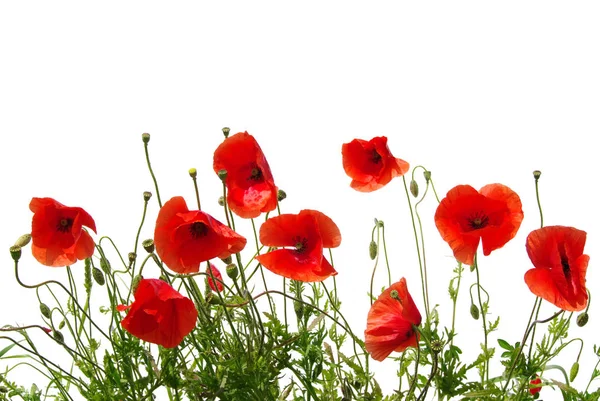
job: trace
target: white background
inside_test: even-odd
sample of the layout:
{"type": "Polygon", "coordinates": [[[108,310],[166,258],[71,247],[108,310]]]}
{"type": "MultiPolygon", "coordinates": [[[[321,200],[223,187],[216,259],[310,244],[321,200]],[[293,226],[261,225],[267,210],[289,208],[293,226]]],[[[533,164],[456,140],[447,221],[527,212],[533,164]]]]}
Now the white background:
{"type": "MultiPolygon", "coordinates": [[[[0,6],[0,180],[2,192],[0,243],[6,250],[0,270],[0,325],[41,323],[34,292],[17,287],[8,248],[18,236],[30,230],[31,216],[28,206],[31,197],[52,197],[69,206],[83,206],[95,219],[99,235],[111,235],[124,253],[131,252],[142,209],[142,191],[154,190],[145,164],[141,133],[151,132],[150,151],[164,201],[175,195],[185,196],[191,208],[195,204],[188,168],[197,167],[204,210],[222,219],[218,205],[219,182],[212,169],[212,153],[222,139],[221,128],[228,125],[235,132],[247,130],[257,138],[270,163],[277,185],[288,193],[282,212],[295,213],[304,208],[318,209],[333,218],[343,233],[342,245],[334,254],[343,308],[357,333],[363,333],[369,302],[366,294],[372,267],[367,250],[374,216],[385,221],[394,280],[404,276],[419,307],[423,310],[412,230],[401,178],[373,194],[352,191],[341,164],[341,144],[352,139],[388,135],[391,152],[415,166],[421,164],[430,169],[440,197],[456,184],[470,184],[477,188],[496,181],[512,187],[521,197],[526,215],[516,239],[480,261],[483,283],[491,294],[491,317],[502,316],[498,337],[519,342],[534,300],[522,278],[531,266],[524,249],[526,234],[540,226],[531,171],[542,170],[541,193],[546,225],[570,225],[589,232],[586,251],[591,257],[587,282],[595,300],[600,296],[596,264],[599,247],[597,181],[599,165],[595,138],[600,129],[600,6],[595,2],[382,2],[191,2],[106,2],[94,4],[78,2],[3,2],[0,6]]],[[[441,304],[442,321],[449,325],[447,286],[454,264],[450,249],[439,237],[432,221],[436,203],[431,197],[421,206],[426,233],[432,304],[441,304]]],[[[483,339],[479,322],[471,320],[466,285],[460,295],[458,344],[466,348],[465,361],[473,360],[483,339]]],[[[595,301],[588,326],[570,332],[585,339],[584,361],[575,387],[584,388],[596,358],[590,352],[600,324],[595,301]]],[[[38,265],[25,247],[21,265],[24,280],[32,284],[45,278],[66,279],[64,271],[38,265]]],[[[395,384],[393,362],[377,363],[382,387],[389,392],[395,384]]],[[[152,237],[152,224],[159,207],[153,198],[142,238],[152,237]]],[[[563,365],[569,370],[577,346],[568,347],[563,365]]],[[[387,276],[379,269],[376,285],[385,286],[387,276]]],[[[239,231],[251,239],[249,226],[240,223],[239,231]]],[[[549,316],[556,309],[545,304],[541,316],[549,316]]],[[[22,368],[19,378],[27,385],[29,371],[22,368]]],[[[464,284],[472,284],[475,275],[467,274],[464,284]]],[[[545,389],[547,399],[558,394],[545,389]]]]}

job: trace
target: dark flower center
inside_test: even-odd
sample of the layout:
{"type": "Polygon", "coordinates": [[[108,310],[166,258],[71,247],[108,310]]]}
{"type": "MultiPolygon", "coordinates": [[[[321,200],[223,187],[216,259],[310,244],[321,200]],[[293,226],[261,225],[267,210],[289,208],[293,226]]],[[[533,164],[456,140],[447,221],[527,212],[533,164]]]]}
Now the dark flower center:
{"type": "Polygon", "coordinates": [[[374,149],[373,149],[371,157],[371,161],[375,164],[379,164],[381,162],[382,158],[380,154],[374,149]]]}
{"type": "Polygon", "coordinates": [[[485,214],[482,212],[476,212],[468,218],[468,223],[469,227],[473,230],[481,229],[487,226],[489,222],[489,217],[485,214]]]}
{"type": "Polygon", "coordinates": [[[69,218],[62,218],[57,225],[57,231],[64,232],[62,233],[67,232],[71,230],[73,223],[73,219],[69,218]]]}
{"type": "Polygon", "coordinates": [[[248,179],[252,181],[262,181],[263,179],[263,173],[261,169],[257,166],[254,166],[251,171],[250,173],[250,177],[248,179]]]}
{"type": "Polygon", "coordinates": [[[198,239],[198,238],[206,236],[208,232],[208,228],[204,223],[200,222],[193,222],[195,223],[191,224],[189,230],[191,235],[193,239],[198,239]]]}
{"type": "Polygon", "coordinates": [[[561,264],[563,272],[567,281],[571,281],[571,271],[568,259],[566,252],[564,248],[564,244],[559,244],[559,252],[561,260],[561,264]]]}
{"type": "Polygon", "coordinates": [[[294,246],[297,253],[303,253],[306,249],[308,244],[308,240],[305,238],[297,236],[297,237],[294,238],[295,244],[294,246]]]}

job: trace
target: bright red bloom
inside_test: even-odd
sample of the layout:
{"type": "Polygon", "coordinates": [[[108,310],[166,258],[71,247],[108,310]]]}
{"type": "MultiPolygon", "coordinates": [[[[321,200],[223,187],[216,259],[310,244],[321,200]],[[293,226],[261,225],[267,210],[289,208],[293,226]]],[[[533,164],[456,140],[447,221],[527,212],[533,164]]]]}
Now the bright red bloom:
{"type": "Polygon", "coordinates": [[[365,331],[365,347],[373,359],[382,361],[394,351],[401,352],[410,347],[418,347],[418,334],[412,327],[421,324],[421,315],[408,291],[405,278],[401,278],[399,282],[395,283],[383,292],[372,305],[367,318],[367,327],[365,331]]]}
{"type": "Polygon", "coordinates": [[[224,288],[222,281],[223,281],[222,276],[219,270],[213,264],[209,264],[209,268],[207,268],[207,281],[209,286],[212,291],[218,292],[222,292],[224,288]],[[211,273],[214,278],[215,280],[211,277],[211,273]]]}
{"type": "Polygon", "coordinates": [[[167,283],[158,279],[142,279],[139,284],[134,294],[135,300],[130,306],[119,305],[116,309],[120,311],[129,310],[127,315],[121,322],[122,327],[132,335],[144,341],[161,345],[166,348],[174,348],[195,328],[198,312],[193,302],[179,293],[167,283]]]}
{"type": "Polygon", "coordinates": [[[72,265],[78,260],[82,260],[92,256],[95,248],[95,243],[87,231],[82,228],[85,226],[96,232],[96,228],[94,220],[86,211],[79,207],[68,207],[51,198],[32,198],[29,206],[34,215],[32,221],[32,254],[42,264],[54,267],[72,265]]]}
{"type": "Polygon", "coordinates": [[[435,215],[435,223],[443,239],[450,245],[456,259],[463,264],[472,265],[481,240],[484,255],[488,256],[492,251],[502,247],[516,235],[523,219],[522,205],[519,196],[509,188],[501,184],[490,184],[483,187],[479,192],[469,185],[459,185],[450,190],[438,206],[435,215]]]}
{"type": "Polygon", "coordinates": [[[355,139],[349,143],[343,144],[342,149],[343,166],[346,173],[352,180],[350,186],[358,191],[365,192],[371,192],[381,188],[390,182],[392,178],[404,175],[409,169],[409,163],[393,156],[390,151],[387,145],[387,137],[383,136],[374,138],[369,141],[359,139],[355,139]]]}
{"type": "Polygon", "coordinates": [[[292,249],[278,249],[256,257],[261,264],[276,274],[292,279],[305,282],[320,282],[337,273],[323,255],[323,248],[333,248],[339,246],[341,242],[341,235],[338,227],[329,217],[320,212],[313,210],[303,210],[298,214],[284,214],[269,219],[260,227],[260,240],[263,245],[271,247],[292,247],[292,249]]]}
{"type": "Polygon", "coordinates": [[[198,272],[200,263],[216,257],[225,258],[240,251],[245,247],[246,239],[204,212],[195,210],[190,212],[183,197],[174,197],[163,205],[158,215],[154,236],[156,251],[164,263],[172,270],[179,273],[189,273],[198,272]]]}
{"type": "Polygon", "coordinates": [[[536,378],[530,381],[530,386],[529,391],[531,395],[535,395],[541,391],[541,387],[542,381],[540,377],[538,376],[536,376],[536,378]]]}
{"type": "Polygon", "coordinates": [[[527,252],[534,268],[526,272],[525,281],[532,293],[544,299],[562,309],[568,311],[581,311],[587,306],[588,296],[585,283],[589,257],[583,253],[586,240],[586,232],[571,227],[557,226],[548,226],[533,231],[527,236],[526,246],[527,252]]]}
{"type": "Polygon", "coordinates": [[[277,205],[277,191],[269,165],[260,147],[254,137],[246,132],[240,132],[225,139],[215,151],[214,156],[213,169],[217,173],[221,170],[227,170],[227,176],[225,182],[228,191],[227,196],[227,202],[231,210],[242,218],[252,218],[257,217],[262,213],[274,210],[277,205]]]}

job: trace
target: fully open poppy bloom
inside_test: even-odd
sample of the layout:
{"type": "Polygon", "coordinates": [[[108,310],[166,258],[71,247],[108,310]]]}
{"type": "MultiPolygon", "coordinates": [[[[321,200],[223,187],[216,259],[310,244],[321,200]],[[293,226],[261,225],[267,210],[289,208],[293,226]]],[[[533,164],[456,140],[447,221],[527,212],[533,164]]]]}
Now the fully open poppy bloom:
{"type": "Polygon", "coordinates": [[[421,322],[421,315],[408,291],[405,278],[401,278],[399,282],[395,283],[383,292],[372,305],[367,318],[367,327],[365,331],[365,347],[374,360],[383,361],[392,351],[401,352],[410,347],[418,347],[418,333],[413,329],[413,325],[418,326],[421,322]]]}
{"type": "Polygon", "coordinates": [[[539,393],[541,390],[542,379],[538,376],[536,376],[535,379],[531,380],[530,383],[529,391],[531,395],[535,395],[539,393]]]}
{"type": "Polygon", "coordinates": [[[313,210],[303,210],[298,214],[284,214],[269,219],[260,227],[260,240],[263,245],[271,247],[292,247],[283,249],[278,249],[256,257],[261,264],[276,274],[292,279],[305,282],[320,282],[337,273],[323,255],[323,248],[333,248],[339,246],[341,242],[341,234],[336,224],[327,216],[320,212],[313,210]]]}
{"type": "Polygon", "coordinates": [[[463,264],[472,265],[481,240],[484,256],[488,255],[494,250],[501,248],[516,235],[523,219],[522,205],[519,196],[509,188],[501,184],[490,184],[483,187],[479,192],[469,185],[459,185],[451,189],[439,205],[435,214],[435,223],[443,239],[450,245],[456,259],[463,264]]]}
{"type": "Polygon", "coordinates": [[[355,139],[349,143],[343,144],[342,149],[343,166],[346,173],[352,180],[350,184],[352,188],[362,192],[371,192],[383,187],[390,182],[392,178],[404,175],[409,169],[409,163],[393,156],[390,151],[387,145],[387,137],[383,136],[381,137],[376,137],[368,141],[359,139],[355,139]]]}
{"type": "Polygon", "coordinates": [[[95,248],[94,242],[88,232],[82,228],[85,226],[96,232],[96,228],[94,220],[86,211],[79,207],[68,207],[51,198],[32,198],[29,206],[34,215],[32,221],[32,254],[42,264],[55,267],[71,265],[75,262],[92,256],[95,248]]]}
{"type": "Polygon", "coordinates": [[[586,289],[586,275],[589,259],[588,255],[583,254],[586,238],[586,232],[571,227],[557,226],[548,226],[533,231],[527,236],[526,246],[527,252],[534,268],[526,272],[525,281],[532,293],[544,299],[562,309],[568,311],[581,311],[587,306],[588,296],[586,289]]]}
{"type": "Polygon", "coordinates": [[[190,212],[183,197],[174,197],[163,205],[158,215],[154,236],[156,251],[164,263],[172,270],[179,273],[189,273],[198,272],[200,263],[216,257],[225,258],[240,251],[245,247],[246,239],[235,232],[206,213],[195,210],[190,212]]]}
{"type": "Polygon", "coordinates": [[[213,264],[209,264],[209,266],[206,271],[207,275],[207,282],[211,290],[217,292],[222,292],[224,288],[222,281],[222,276],[219,270],[213,264]],[[214,279],[211,277],[211,273],[214,279]]]}
{"type": "Polygon", "coordinates": [[[121,322],[122,327],[134,336],[144,341],[161,345],[166,348],[173,348],[180,344],[184,337],[188,335],[195,327],[198,313],[193,302],[179,293],[167,283],[158,279],[142,279],[134,293],[135,301],[129,306],[119,305],[116,310],[123,311],[128,310],[128,314],[121,322]]]}
{"type": "Polygon", "coordinates": [[[228,191],[227,196],[227,202],[231,210],[242,218],[252,218],[257,217],[263,212],[273,211],[277,205],[277,191],[269,165],[260,147],[254,137],[246,132],[240,132],[225,139],[215,151],[213,165],[215,173],[226,169],[227,175],[225,182],[228,191]]]}

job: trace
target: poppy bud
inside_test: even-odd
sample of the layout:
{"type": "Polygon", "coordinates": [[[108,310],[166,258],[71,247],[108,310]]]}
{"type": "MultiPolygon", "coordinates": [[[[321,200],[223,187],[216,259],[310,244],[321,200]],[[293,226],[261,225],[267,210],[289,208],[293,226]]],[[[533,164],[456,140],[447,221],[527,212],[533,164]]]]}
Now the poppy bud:
{"type": "Polygon", "coordinates": [[[132,252],[128,253],[128,259],[130,263],[133,263],[136,259],[137,256],[135,252],[132,252]]]}
{"type": "Polygon", "coordinates": [[[228,138],[230,132],[230,128],[228,127],[223,127],[222,130],[223,134],[225,138],[228,138]]]}
{"type": "Polygon", "coordinates": [[[140,275],[136,275],[133,279],[132,283],[131,288],[132,293],[135,293],[139,284],[143,277],[140,275]]]}
{"type": "Polygon", "coordinates": [[[196,168],[190,168],[189,171],[188,171],[191,178],[196,178],[197,176],[197,172],[196,168]]]}
{"type": "Polygon", "coordinates": [[[58,342],[62,344],[64,343],[64,336],[60,331],[56,330],[54,330],[53,333],[53,338],[58,342]]]}
{"type": "Polygon", "coordinates": [[[576,321],[578,326],[581,327],[585,326],[587,323],[589,319],[589,316],[587,312],[583,312],[577,317],[576,321]]]}
{"type": "Polygon", "coordinates": [[[541,171],[537,170],[535,170],[534,172],[533,170],[533,175],[535,180],[537,181],[540,177],[541,175],[541,171]]]}
{"type": "Polygon", "coordinates": [[[51,317],[51,312],[49,308],[46,304],[42,303],[40,303],[40,311],[43,316],[48,319],[52,318],[51,317]]]}
{"type": "Polygon", "coordinates": [[[101,257],[100,262],[100,267],[105,274],[110,274],[111,270],[111,266],[109,261],[104,257],[101,257]]]}
{"type": "Polygon", "coordinates": [[[471,304],[470,311],[472,317],[476,320],[478,320],[480,316],[480,312],[476,305],[475,304],[471,304]]]}
{"type": "Polygon", "coordinates": [[[142,136],[143,143],[147,144],[148,142],[149,144],[150,138],[150,134],[148,133],[143,133],[142,136]]]}
{"type": "Polygon", "coordinates": [[[231,263],[226,266],[226,274],[233,280],[235,280],[237,278],[239,271],[237,265],[231,263]]]}
{"type": "Polygon", "coordinates": [[[412,195],[416,198],[418,197],[419,190],[417,182],[413,179],[410,183],[410,191],[412,195]]]}
{"type": "Polygon", "coordinates": [[[304,304],[301,302],[297,300],[294,300],[293,304],[294,306],[294,310],[296,314],[298,319],[302,319],[304,310],[304,304]]]}
{"type": "Polygon", "coordinates": [[[152,193],[148,191],[144,191],[143,194],[144,201],[147,202],[151,199],[152,195],[152,193]]]}
{"type": "Polygon", "coordinates": [[[574,381],[579,371],[579,363],[577,362],[575,362],[572,366],[570,370],[570,374],[569,377],[570,381],[574,381]]]}
{"type": "Polygon", "coordinates": [[[223,303],[219,297],[219,296],[211,292],[210,292],[206,294],[206,301],[211,305],[223,305],[223,303]]]}
{"type": "Polygon", "coordinates": [[[19,259],[20,259],[22,251],[21,252],[21,247],[17,245],[14,245],[10,247],[10,252],[11,256],[16,263],[19,259]]]}
{"type": "Polygon", "coordinates": [[[92,271],[92,275],[95,281],[101,286],[105,284],[105,278],[103,272],[99,269],[95,267],[94,267],[92,271]]]}
{"type": "Polygon", "coordinates": [[[427,181],[425,182],[429,182],[431,179],[431,171],[426,170],[426,171],[423,172],[425,180],[427,181]]]}
{"type": "Polygon", "coordinates": [[[434,340],[432,341],[431,342],[431,351],[436,354],[440,353],[442,350],[444,345],[442,341],[438,340],[434,340]]]}
{"type": "Polygon", "coordinates": [[[371,259],[372,260],[374,260],[376,258],[378,251],[378,247],[376,242],[375,241],[371,241],[369,245],[369,255],[371,259]]]}
{"type": "Polygon", "coordinates": [[[384,222],[382,220],[378,220],[377,223],[378,227],[383,228],[384,226],[384,222]]]}
{"type": "Polygon", "coordinates": [[[143,248],[149,253],[153,253],[155,248],[153,239],[147,239],[142,242],[142,244],[143,248]]]}
{"type": "Polygon", "coordinates": [[[225,204],[225,198],[222,196],[220,196],[218,200],[218,204],[221,206],[224,206],[225,204]]]}
{"type": "Polygon", "coordinates": [[[217,174],[220,179],[224,182],[226,180],[227,174],[227,170],[223,169],[220,169],[217,174]]]}
{"type": "Polygon", "coordinates": [[[63,320],[59,323],[58,328],[59,330],[63,329],[66,323],[65,320],[63,320]]]}
{"type": "Polygon", "coordinates": [[[25,246],[30,242],[31,238],[31,234],[24,234],[17,239],[14,245],[21,247],[21,248],[25,246]]]}
{"type": "Polygon", "coordinates": [[[280,202],[285,199],[286,199],[287,195],[285,191],[281,190],[278,190],[277,193],[277,200],[280,202]]]}
{"type": "Polygon", "coordinates": [[[222,263],[228,264],[232,263],[232,259],[231,254],[230,256],[220,259],[224,262],[222,263]]]}

